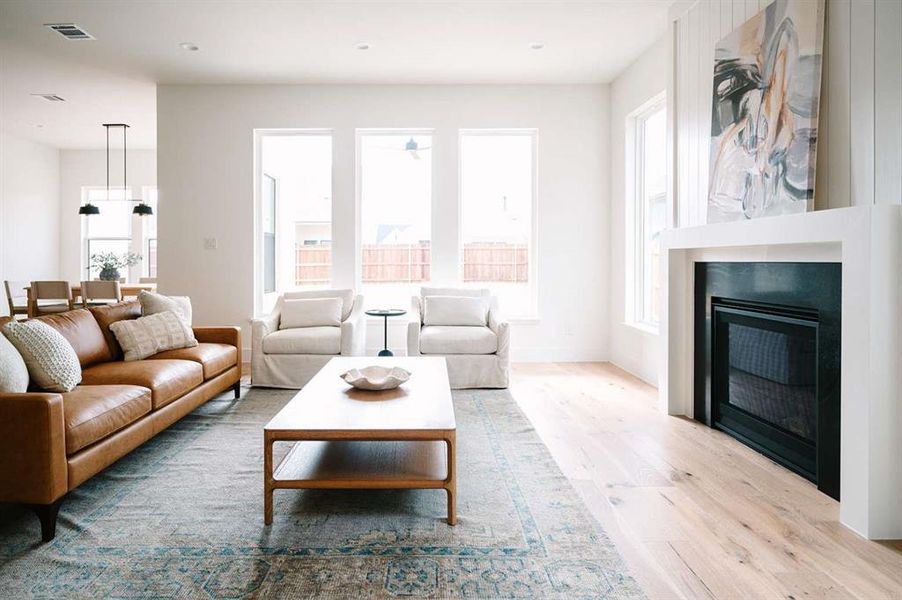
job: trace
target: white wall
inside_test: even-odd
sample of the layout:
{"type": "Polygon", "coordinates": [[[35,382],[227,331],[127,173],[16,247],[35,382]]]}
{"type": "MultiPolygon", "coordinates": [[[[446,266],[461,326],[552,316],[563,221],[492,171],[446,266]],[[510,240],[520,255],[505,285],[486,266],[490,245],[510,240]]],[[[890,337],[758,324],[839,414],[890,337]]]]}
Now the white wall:
{"type": "MultiPolygon", "coordinates": [[[[102,187],[106,185],[106,150],[61,150],[59,162],[59,217],[60,229],[59,244],[61,277],[70,281],[81,281],[85,275],[81,268],[82,252],[82,223],[85,218],[77,213],[82,201],[82,187],[102,187]]],[[[128,185],[134,198],[140,198],[143,186],[156,187],[156,150],[128,150],[128,185]]],[[[110,180],[111,186],[122,186],[121,149],[111,152],[110,180]]],[[[140,225],[140,217],[133,217],[134,252],[144,254],[137,229],[140,225]]],[[[141,266],[136,266],[134,274],[130,273],[131,279],[139,276],[141,266]]]]}
{"type": "MultiPolygon", "coordinates": [[[[56,148],[22,139],[0,132],[0,280],[17,280],[26,281],[57,278],[59,274],[59,177],[60,155],[56,148]]],[[[4,290],[0,315],[9,314],[4,290]]]]}
{"type": "Polygon", "coordinates": [[[610,85],[611,119],[610,123],[611,145],[611,164],[610,177],[611,205],[610,248],[611,266],[610,361],[657,387],[659,354],[659,336],[651,331],[626,324],[627,289],[631,282],[627,272],[633,226],[631,208],[634,199],[627,182],[633,175],[627,170],[633,168],[625,155],[631,150],[627,137],[626,119],[632,112],[666,89],[670,62],[669,39],[664,36],[615,79],[610,85]]]}
{"type": "MultiPolygon", "coordinates": [[[[896,0],[826,0],[824,39],[824,58],[815,200],[817,210],[878,203],[902,204],[902,112],[902,2],[896,0]]],[[[697,2],[678,2],[672,9],[676,70],[671,91],[675,88],[675,146],[678,159],[675,171],[675,224],[680,227],[705,224],[706,218],[714,45],[717,41],[769,4],[772,0],[702,0],[697,2]]]]}
{"type": "MultiPolygon", "coordinates": [[[[518,360],[601,360],[607,358],[608,266],[608,87],[603,85],[551,86],[207,86],[162,85],[158,87],[158,176],[161,202],[166,206],[159,219],[160,287],[165,292],[191,295],[199,324],[235,324],[245,327],[244,346],[249,347],[249,321],[254,315],[254,155],[253,132],[254,128],[327,128],[333,130],[333,285],[354,286],[356,270],[355,128],[433,128],[433,264],[452,264],[448,258],[459,251],[458,220],[457,136],[460,128],[538,128],[538,321],[514,324],[513,355],[518,360]],[[203,240],[208,237],[218,238],[217,250],[204,250],[203,240]]],[[[457,274],[437,267],[433,275],[437,281],[453,279],[457,274]]],[[[402,344],[398,327],[389,345],[402,344]]]]}

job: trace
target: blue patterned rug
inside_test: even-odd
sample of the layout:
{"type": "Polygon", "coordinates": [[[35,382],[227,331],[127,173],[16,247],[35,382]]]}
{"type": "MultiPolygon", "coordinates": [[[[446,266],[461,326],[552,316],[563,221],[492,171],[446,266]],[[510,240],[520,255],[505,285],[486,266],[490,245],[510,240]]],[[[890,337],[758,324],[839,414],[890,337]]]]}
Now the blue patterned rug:
{"type": "Polygon", "coordinates": [[[389,598],[643,598],[643,594],[609,539],[591,517],[522,412],[506,390],[454,392],[458,431],[458,526],[446,525],[446,498],[443,490],[379,491],[276,490],[274,525],[264,528],[262,517],[262,426],[292,397],[292,392],[251,389],[238,401],[225,397],[210,402],[76,490],[63,504],[55,541],[40,545],[37,519],[24,508],[0,504],[0,589],[4,598],[235,598],[252,597],[389,598]]]}

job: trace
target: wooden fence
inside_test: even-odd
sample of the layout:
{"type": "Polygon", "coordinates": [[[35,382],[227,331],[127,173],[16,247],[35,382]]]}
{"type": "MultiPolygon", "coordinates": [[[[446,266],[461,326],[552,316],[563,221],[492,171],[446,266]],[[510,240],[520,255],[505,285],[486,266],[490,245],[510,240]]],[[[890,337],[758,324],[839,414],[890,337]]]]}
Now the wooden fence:
{"type": "MultiPolygon", "coordinates": [[[[400,283],[430,281],[431,251],[429,243],[415,244],[394,244],[390,245],[364,244],[363,249],[362,278],[364,283],[400,283]]],[[[464,245],[464,266],[463,281],[468,282],[528,282],[528,247],[524,244],[490,243],[470,243],[464,245]]],[[[331,247],[296,245],[296,285],[306,285],[328,283],[331,275],[331,247]]]]}

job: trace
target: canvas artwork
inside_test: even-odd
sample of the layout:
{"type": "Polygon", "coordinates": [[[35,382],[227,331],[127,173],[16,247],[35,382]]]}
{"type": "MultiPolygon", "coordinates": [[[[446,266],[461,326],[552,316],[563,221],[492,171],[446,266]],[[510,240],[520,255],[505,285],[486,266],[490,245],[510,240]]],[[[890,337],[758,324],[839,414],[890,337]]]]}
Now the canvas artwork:
{"type": "Polygon", "coordinates": [[[814,196],[818,111],[820,93],[824,0],[777,0],[718,42],[715,49],[708,213],[708,222],[712,223],[802,212],[813,209],[814,196]]]}

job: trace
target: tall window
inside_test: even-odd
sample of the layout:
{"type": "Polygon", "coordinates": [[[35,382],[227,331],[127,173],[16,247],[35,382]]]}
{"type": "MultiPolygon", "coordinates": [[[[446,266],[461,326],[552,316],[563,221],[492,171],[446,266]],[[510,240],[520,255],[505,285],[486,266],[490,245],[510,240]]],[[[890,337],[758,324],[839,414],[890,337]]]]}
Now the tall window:
{"type": "Polygon", "coordinates": [[[660,95],[631,115],[634,131],[634,198],[633,203],[634,239],[633,262],[634,292],[633,321],[655,327],[659,324],[661,307],[660,272],[661,249],[660,235],[666,225],[666,106],[664,96],[660,95]]]}
{"type": "Polygon", "coordinates": [[[460,136],[462,277],[463,282],[491,288],[510,316],[529,316],[535,313],[535,283],[531,273],[532,253],[533,214],[535,203],[535,177],[534,160],[536,135],[534,131],[466,131],[460,136]]]}
{"type": "Polygon", "coordinates": [[[431,160],[432,135],[415,132],[392,131],[388,132],[366,132],[359,135],[359,188],[361,207],[361,250],[362,282],[367,288],[370,302],[396,302],[416,285],[430,280],[431,250],[431,160]]]}
{"type": "Polygon", "coordinates": [[[263,171],[261,180],[262,238],[262,269],[264,293],[279,292],[298,288],[327,287],[331,282],[332,196],[332,136],[326,133],[295,131],[264,134],[261,145],[261,163],[263,171]]]}
{"type": "Polygon", "coordinates": [[[142,271],[144,276],[157,278],[157,228],[158,202],[158,189],[155,187],[143,187],[143,202],[151,207],[153,211],[152,215],[139,217],[138,221],[142,229],[142,248],[141,252],[143,259],[143,264],[142,271]]]}
{"type": "Polygon", "coordinates": [[[100,214],[83,218],[83,230],[82,269],[86,279],[96,279],[100,272],[91,266],[91,256],[101,253],[112,252],[121,256],[131,251],[132,237],[132,213],[135,203],[125,198],[131,198],[130,189],[111,189],[108,193],[106,188],[94,187],[82,188],[82,202],[90,202],[99,208],[100,214]]]}

